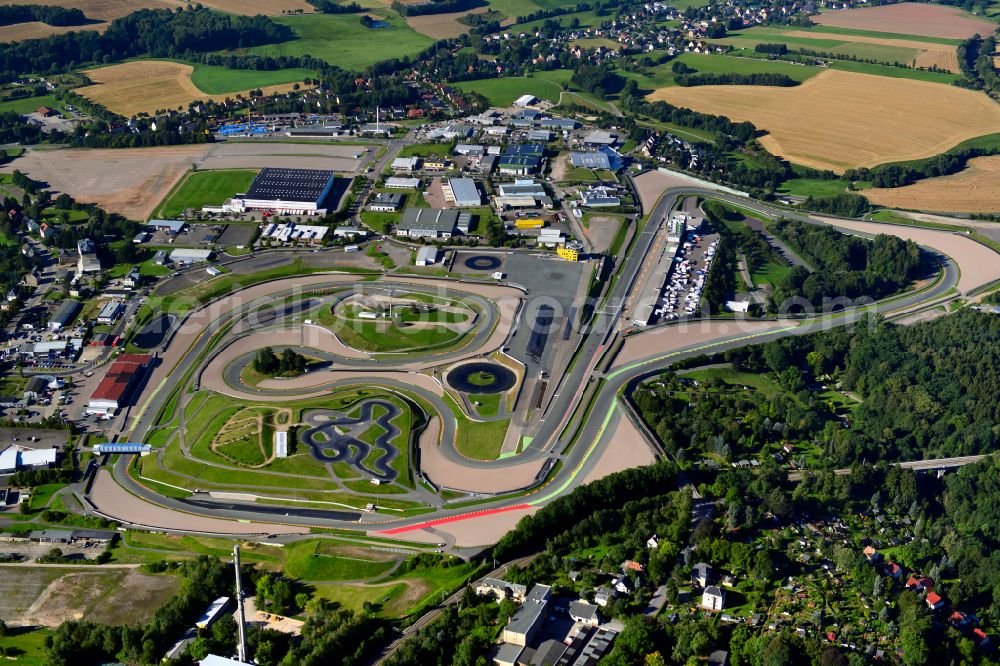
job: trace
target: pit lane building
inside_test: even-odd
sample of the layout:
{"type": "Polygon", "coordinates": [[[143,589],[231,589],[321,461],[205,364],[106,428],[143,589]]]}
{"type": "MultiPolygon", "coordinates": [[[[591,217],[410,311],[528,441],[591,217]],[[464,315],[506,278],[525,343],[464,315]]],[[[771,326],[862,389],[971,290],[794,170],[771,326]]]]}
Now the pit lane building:
{"type": "Polygon", "coordinates": [[[202,209],[206,212],[231,212],[241,214],[250,211],[268,211],[284,215],[321,215],[327,212],[322,206],[332,190],[335,178],[332,170],[277,168],[264,168],[255,178],[247,192],[229,199],[221,206],[208,206],[202,209]]]}

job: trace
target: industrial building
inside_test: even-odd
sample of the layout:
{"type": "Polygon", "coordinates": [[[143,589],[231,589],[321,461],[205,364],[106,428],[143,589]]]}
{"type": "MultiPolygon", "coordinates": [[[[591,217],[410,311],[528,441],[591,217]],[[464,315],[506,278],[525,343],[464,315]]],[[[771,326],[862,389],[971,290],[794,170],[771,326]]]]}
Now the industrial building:
{"type": "Polygon", "coordinates": [[[178,220],[168,220],[154,219],[149,221],[148,225],[158,231],[163,231],[170,235],[177,235],[181,233],[186,225],[186,222],[178,220]]]}
{"type": "Polygon", "coordinates": [[[59,331],[68,325],[73,320],[79,308],[79,302],[71,300],[63,300],[49,318],[48,323],[49,330],[54,331],[59,331]]]}
{"type": "Polygon", "coordinates": [[[482,199],[476,184],[474,180],[470,178],[449,178],[442,188],[443,194],[446,201],[451,202],[458,208],[469,207],[476,207],[482,205],[482,199]]]}
{"type": "Polygon", "coordinates": [[[208,261],[213,254],[211,250],[195,249],[180,248],[172,251],[169,256],[170,261],[176,264],[184,265],[208,261]]]}
{"type": "Polygon", "coordinates": [[[409,157],[407,158],[401,157],[393,159],[390,167],[393,172],[412,172],[418,169],[420,162],[420,157],[409,157]]]}
{"type": "Polygon", "coordinates": [[[330,227],[315,225],[301,225],[290,222],[281,224],[269,223],[264,226],[261,237],[282,242],[299,242],[304,241],[312,243],[322,242],[330,227]]]}
{"type": "Polygon", "coordinates": [[[603,152],[575,152],[570,155],[573,167],[578,168],[610,170],[611,166],[609,156],[603,152]]]}
{"type": "Polygon", "coordinates": [[[244,213],[248,211],[269,211],[286,215],[319,215],[327,213],[323,204],[332,190],[335,178],[332,170],[276,168],[264,168],[255,178],[247,192],[229,199],[222,207],[204,207],[205,212],[225,212],[244,213]]]}
{"type": "Polygon", "coordinates": [[[417,238],[449,238],[458,233],[468,233],[471,222],[471,216],[466,213],[460,213],[456,210],[450,209],[416,208],[407,208],[398,224],[395,231],[396,235],[417,238]]]}
{"type": "Polygon", "coordinates": [[[112,364],[105,376],[93,393],[86,410],[87,414],[94,414],[104,416],[111,416],[119,409],[127,404],[138,386],[141,382],[152,357],[148,355],[128,354],[123,354],[112,364]]]}
{"type": "Polygon", "coordinates": [[[376,193],[368,205],[368,210],[375,212],[396,212],[401,208],[403,200],[403,195],[391,193],[376,193]]]}
{"type": "Polygon", "coordinates": [[[521,96],[513,102],[513,106],[522,108],[530,106],[536,103],[538,100],[534,95],[526,94],[521,96]]]}
{"type": "Polygon", "coordinates": [[[125,310],[124,304],[118,301],[110,301],[104,305],[98,315],[97,320],[98,324],[112,324],[119,319],[125,310]]]}
{"type": "Polygon", "coordinates": [[[8,447],[0,453],[0,474],[9,474],[21,469],[47,469],[56,463],[59,450],[55,448],[39,449],[35,450],[23,448],[17,445],[8,447]]]}
{"type": "Polygon", "coordinates": [[[503,631],[503,642],[523,646],[527,645],[532,639],[547,617],[546,613],[551,595],[551,587],[544,585],[536,584],[530,590],[523,603],[513,615],[503,631]]]}
{"type": "Polygon", "coordinates": [[[420,178],[414,178],[390,177],[385,180],[385,187],[391,189],[417,189],[420,185],[420,178]]]}
{"type": "Polygon", "coordinates": [[[499,159],[498,168],[500,173],[514,175],[526,175],[537,172],[541,167],[544,150],[544,144],[532,143],[534,144],[520,144],[508,146],[499,159]]]}
{"type": "Polygon", "coordinates": [[[439,253],[438,248],[431,246],[424,246],[419,249],[415,261],[415,266],[427,266],[435,264],[437,262],[439,253]]]}

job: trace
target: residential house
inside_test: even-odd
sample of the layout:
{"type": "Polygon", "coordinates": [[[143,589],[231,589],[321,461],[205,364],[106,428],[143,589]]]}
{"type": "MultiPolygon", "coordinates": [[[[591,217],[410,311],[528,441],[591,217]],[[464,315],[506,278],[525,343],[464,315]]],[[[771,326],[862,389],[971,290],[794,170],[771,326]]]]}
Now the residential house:
{"type": "Polygon", "coordinates": [[[692,575],[691,579],[692,583],[700,587],[707,587],[711,582],[713,578],[713,570],[712,566],[706,563],[697,563],[692,568],[692,575]]]}
{"type": "Polygon", "coordinates": [[[723,611],[725,604],[725,591],[716,586],[708,586],[704,591],[702,596],[701,607],[713,611],[723,611]]]}
{"type": "Polygon", "coordinates": [[[944,599],[940,595],[935,592],[931,591],[927,595],[925,599],[926,603],[931,610],[938,610],[944,606],[944,599]]]}
{"type": "Polygon", "coordinates": [[[581,600],[571,602],[568,611],[571,618],[576,622],[589,626],[597,626],[600,622],[598,615],[598,606],[586,602],[581,600]]]}
{"type": "Polygon", "coordinates": [[[871,546],[864,547],[863,553],[866,558],[869,562],[874,563],[879,561],[881,556],[875,548],[871,546]]]}

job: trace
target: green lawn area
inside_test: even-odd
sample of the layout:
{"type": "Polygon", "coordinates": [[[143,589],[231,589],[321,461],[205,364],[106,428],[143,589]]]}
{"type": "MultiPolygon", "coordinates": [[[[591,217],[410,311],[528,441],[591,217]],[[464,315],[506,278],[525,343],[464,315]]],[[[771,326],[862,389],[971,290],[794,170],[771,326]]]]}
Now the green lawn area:
{"type": "Polygon", "coordinates": [[[401,216],[401,213],[391,213],[367,211],[362,211],[361,218],[364,223],[373,229],[383,234],[388,233],[389,226],[397,224],[401,216]]]}
{"type": "Polygon", "coordinates": [[[306,78],[311,78],[317,74],[313,71],[306,69],[281,69],[272,71],[232,69],[226,67],[195,64],[192,76],[192,82],[202,91],[209,94],[223,94],[242,91],[258,87],[290,83],[300,83],[306,78]]]}
{"type": "Polygon", "coordinates": [[[842,179],[798,178],[794,178],[783,182],[777,190],[777,194],[806,197],[811,196],[817,197],[822,196],[832,196],[845,193],[848,183],[842,179]]]}
{"type": "Polygon", "coordinates": [[[944,72],[934,72],[894,66],[874,64],[844,60],[833,60],[829,62],[831,69],[896,78],[903,78],[947,84],[951,84],[962,79],[961,75],[944,72]]]}
{"type": "Polygon", "coordinates": [[[44,95],[0,102],[0,113],[11,111],[21,114],[31,113],[37,110],[40,106],[45,106],[59,111],[63,111],[63,104],[53,95],[44,95]]]}
{"type": "Polygon", "coordinates": [[[432,156],[445,157],[450,156],[450,144],[446,143],[423,143],[421,144],[414,144],[403,147],[399,152],[399,157],[428,157],[432,156]]]}
{"type": "Polygon", "coordinates": [[[332,581],[365,580],[380,576],[391,570],[394,564],[393,559],[384,557],[368,559],[360,556],[352,549],[349,556],[344,547],[319,540],[292,543],[285,548],[287,552],[284,569],[287,574],[297,579],[307,581],[332,581]]]}
{"type": "Polygon", "coordinates": [[[458,422],[456,448],[460,453],[471,458],[483,460],[495,460],[500,454],[506,432],[509,425],[509,419],[483,422],[468,420],[461,408],[450,396],[446,395],[445,401],[453,411],[458,422]]]}
{"type": "Polygon", "coordinates": [[[10,629],[6,637],[0,639],[0,647],[5,648],[9,657],[13,657],[13,661],[7,662],[21,666],[42,666],[47,663],[46,659],[45,640],[51,633],[50,629],[40,628],[32,630],[16,629],[10,629]]]}
{"type": "MultiPolygon", "coordinates": [[[[492,10],[499,12],[505,16],[510,17],[524,16],[532,13],[544,7],[548,9],[548,5],[543,5],[543,3],[560,3],[560,0],[541,0],[537,2],[533,0],[488,0],[488,4],[492,10]]],[[[554,4],[551,6],[561,6],[561,4],[576,4],[563,2],[560,4],[554,4]]]]}
{"type": "Polygon", "coordinates": [[[456,342],[462,337],[460,333],[442,326],[422,327],[399,326],[395,321],[383,320],[381,321],[343,321],[333,329],[345,344],[358,350],[378,353],[446,346],[456,342]]]}
{"type": "Polygon", "coordinates": [[[641,90],[651,90],[675,85],[672,67],[674,62],[681,62],[694,70],[699,74],[755,74],[759,73],[776,74],[783,74],[800,83],[817,74],[821,69],[816,67],[785,62],[779,62],[753,58],[746,58],[717,54],[705,54],[683,53],[669,63],[651,69],[643,74],[622,71],[620,75],[635,80],[641,90]]]}
{"type": "Polygon", "coordinates": [[[238,193],[246,192],[257,172],[249,169],[233,169],[192,172],[169,194],[158,210],[157,215],[162,218],[171,219],[182,213],[185,209],[192,208],[198,209],[206,205],[221,205],[228,198],[238,193]]]}
{"type": "Polygon", "coordinates": [[[465,92],[475,91],[486,97],[491,106],[508,107],[514,100],[523,95],[528,94],[554,103],[558,102],[562,90],[559,79],[552,76],[555,72],[540,72],[532,77],[514,77],[461,82],[454,85],[465,92]]]}
{"type": "Polygon", "coordinates": [[[390,25],[383,28],[367,28],[361,25],[357,14],[309,14],[298,16],[274,17],[273,20],[289,27],[296,33],[298,39],[282,43],[253,47],[247,52],[269,56],[312,56],[348,70],[359,70],[380,61],[414,55],[435,41],[412,30],[399,15],[379,9],[378,14],[386,14],[380,19],[390,25]]]}
{"type": "Polygon", "coordinates": [[[48,503],[54,493],[65,486],[67,484],[54,483],[56,484],[47,484],[35,487],[32,491],[30,501],[30,508],[34,511],[43,509],[48,503]]]}

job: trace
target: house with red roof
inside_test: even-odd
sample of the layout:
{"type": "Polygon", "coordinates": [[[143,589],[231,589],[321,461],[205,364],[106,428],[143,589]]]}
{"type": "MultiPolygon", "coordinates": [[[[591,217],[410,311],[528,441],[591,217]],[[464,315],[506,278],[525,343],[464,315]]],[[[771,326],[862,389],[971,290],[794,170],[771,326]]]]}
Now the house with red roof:
{"type": "Polygon", "coordinates": [[[928,606],[931,610],[936,610],[942,608],[944,605],[944,599],[939,595],[936,592],[930,591],[925,599],[928,606]]]}
{"type": "Polygon", "coordinates": [[[979,646],[983,647],[988,645],[990,638],[982,629],[978,628],[973,629],[973,639],[979,646]]]}
{"type": "Polygon", "coordinates": [[[891,561],[886,564],[885,570],[885,574],[895,579],[899,579],[902,573],[902,569],[899,565],[891,561]]]}
{"type": "Polygon", "coordinates": [[[877,562],[880,558],[878,551],[871,546],[864,547],[863,553],[866,558],[869,562],[877,562]]]}

